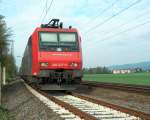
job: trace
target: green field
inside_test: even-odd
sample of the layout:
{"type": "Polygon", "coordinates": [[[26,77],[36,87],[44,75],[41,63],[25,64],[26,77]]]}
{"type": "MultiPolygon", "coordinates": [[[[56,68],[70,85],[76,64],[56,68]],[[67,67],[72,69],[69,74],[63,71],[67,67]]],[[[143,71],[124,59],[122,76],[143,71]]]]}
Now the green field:
{"type": "Polygon", "coordinates": [[[94,81],[101,82],[114,83],[118,83],[131,84],[142,85],[146,85],[150,86],[150,73],[133,73],[131,74],[84,74],[83,80],[86,81],[94,81]]]}

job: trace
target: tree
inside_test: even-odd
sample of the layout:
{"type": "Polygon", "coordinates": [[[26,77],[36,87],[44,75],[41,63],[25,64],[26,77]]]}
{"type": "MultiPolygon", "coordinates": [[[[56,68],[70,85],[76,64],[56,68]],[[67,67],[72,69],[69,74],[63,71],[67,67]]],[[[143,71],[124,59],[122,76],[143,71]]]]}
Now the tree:
{"type": "Polygon", "coordinates": [[[8,51],[7,46],[7,40],[9,40],[9,38],[11,35],[10,30],[8,29],[4,20],[4,18],[1,14],[0,17],[0,63],[1,61],[2,65],[6,65],[5,62],[8,51]]]}
{"type": "Polygon", "coordinates": [[[10,29],[11,28],[7,28],[4,18],[1,14],[0,17],[0,63],[3,64],[1,65],[6,67],[6,76],[7,74],[6,78],[12,77],[14,76],[16,72],[16,68],[14,56],[12,54],[8,53],[8,42],[10,41],[10,37],[12,34],[10,33],[12,33],[10,29]]]}
{"type": "Polygon", "coordinates": [[[106,67],[96,67],[94,68],[84,68],[83,70],[84,74],[111,74],[112,72],[106,67]]]}

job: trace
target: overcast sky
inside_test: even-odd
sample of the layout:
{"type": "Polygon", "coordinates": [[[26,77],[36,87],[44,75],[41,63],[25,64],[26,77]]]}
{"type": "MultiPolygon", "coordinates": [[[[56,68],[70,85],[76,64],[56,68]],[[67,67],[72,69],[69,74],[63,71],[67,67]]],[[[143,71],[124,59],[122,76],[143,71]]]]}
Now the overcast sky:
{"type": "MultiPolygon", "coordinates": [[[[51,18],[57,18],[61,19],[67,27],[71,25],[79,30],[82,39],[83,55],[84,67],[104,66],[116,64],[121,64],[132,63],[150,60],[150,0],[77,0],[53,0],[52,6],[43,22],[43,23],[47,23],[51,18]]],[[[0,14],[4,15],[8,26],[12,28],[14,34],[12,38],[15,42],[15,53],[17,64],[19,64],[21,60],[16,56],[22,56],[27,42],[28,38],[35,28],[40,25],[43,18],[46,12],[44,8],[45,6],[46,0],[0,0],[0,14]]],[[[52,0],[48,0],[48,7],[50,4],[52,0]]]]}

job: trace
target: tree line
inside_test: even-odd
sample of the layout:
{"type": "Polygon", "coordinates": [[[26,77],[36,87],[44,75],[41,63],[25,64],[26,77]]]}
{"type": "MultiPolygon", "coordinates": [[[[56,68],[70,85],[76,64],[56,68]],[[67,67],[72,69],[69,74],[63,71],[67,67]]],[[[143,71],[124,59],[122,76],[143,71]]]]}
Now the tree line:
{"type": "Polygon", "coordinates": [[[3,68],[5,65],[6,71],[6,80],[8,81],[11,79],[8,79],[14,77],[17,71],[16,65],[15,63],[15,59],[12,53],[9,52],[9,46],[11,39],[12,34],[11,29],[7,27],[4,17],[5,16],[0,15],[0,63],[3,68]]]}
{"type": "Polygon", "coordinates": [[[86,74],[111,74],[113,72],[106,67],[96,67],[94,68],[83,68],[83,73],[86,74]]]}

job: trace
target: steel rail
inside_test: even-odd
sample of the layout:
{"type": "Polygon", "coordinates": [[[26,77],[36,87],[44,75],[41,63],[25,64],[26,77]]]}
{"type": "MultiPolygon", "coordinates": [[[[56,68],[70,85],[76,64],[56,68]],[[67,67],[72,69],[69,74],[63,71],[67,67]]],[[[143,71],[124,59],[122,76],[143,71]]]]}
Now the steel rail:
{"type": "Polygon", "coordinates": [[[125,91],[129,91],[137,93],[148,94],[150,94],[150,86],[135,85],[122,84],[118,83],[106,83],[100,82],[86,81],[82,81],[81,85],[86,85],[90,87],[99,87],[104,88],[115,89],[125,91]]]}
{"type": "Polygon", "coordinates": [[[70,92],[72,93],[68,93],[74,96],[88,101],[98,104],[111,108],[118,111],[132,115],[143,119],[146,120],[150,120],[150,114],[144,113],[140,111],[138,111],[131,109],[119,106],[114,104],[108,103],[104,101],[89,97],[89,96],[82,95],[74,92],[70,92]]]}
{"type": "Polygon", "coordinates": [[[43,95],[52,101],[61,106],[73,113],[81,118],[82,118],[86,120],[96,120],[98,119],[93,116],[84,112],[77,108],[67,103],[60,100],[55,97],[49,95],[45,92],[40,90],[34,86],[30,86],[41,94],[43,95]]]}
{"type": "MultiPolygon", "coordinates": [[[[127,108],[116,105],[110,103],[104,102],[106,101],[98,100],[98,99],[83,95],[73,92],[68,92],[67,90],[67,94],[69,94],[73,96],[81,99],[84,100],[88,101],[92,103],[107,107],[108,108],[121,112],[126,114],[140,118],[140,119],[149,120],[150,116],[150,114],[142,113],[144,112],[134,110],[127,108]]],[[[30,85],[31,87],[44,96],[50,100],[54,102],[64,108],[76,115],[83,119],[88,120],[97,120],[97,118],[95,116],[91,115],[84,111],[83,111],[77,107],[64,101],[59,98],[55,97],[57,96],[52,96],[47,93],[46,92],[39,89],[35,86],[30,85]]]]}

